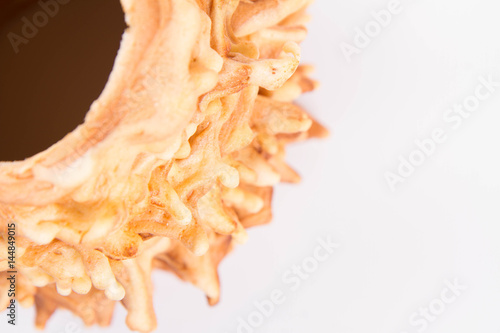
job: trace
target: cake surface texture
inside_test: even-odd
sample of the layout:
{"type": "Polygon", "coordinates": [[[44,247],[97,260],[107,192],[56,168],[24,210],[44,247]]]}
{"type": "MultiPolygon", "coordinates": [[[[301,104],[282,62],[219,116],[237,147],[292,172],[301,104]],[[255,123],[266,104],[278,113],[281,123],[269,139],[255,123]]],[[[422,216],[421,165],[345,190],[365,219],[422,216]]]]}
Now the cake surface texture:
{"type": "Polygon", "coordinates": [[[87,113],[84,123],[48,149],[23,161],[0,162],[0,306],[3,311],[10,304],[7,297],[9,261],[9,226],[15,223],[16,235],[17,302],[26,307],[36,306],[36,327],[43,328],[57,308],[66,309],[81,317],[86,325],[110,325],[116,301],[121,301],[127,312],[126,324],[133,330],[149,332],[156,328],[151,271],[162,268],[203,290],[211,305],[219,302],[220,290],[217,266],[234,246],[245,242],[248,228],[270,222],[273,186],[280,182],[299,182],[300,176],[285,163],[285,148],[288,144],[314,137],[324,137],[329,133],[293,101],[302,94],[315,88],[318,84],[308,77],[313,68],[300,64],[299,44],[306,36],[307,8],[311,0],[120,0],[128,27],[123,35],[121,45],[106,87],[87,113]]]}

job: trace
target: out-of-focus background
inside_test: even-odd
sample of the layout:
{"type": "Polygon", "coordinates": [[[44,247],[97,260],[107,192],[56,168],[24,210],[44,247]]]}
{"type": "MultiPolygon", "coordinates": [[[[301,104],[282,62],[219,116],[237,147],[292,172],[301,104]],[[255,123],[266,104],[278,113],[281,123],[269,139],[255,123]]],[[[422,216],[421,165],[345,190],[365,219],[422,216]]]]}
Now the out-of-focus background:
{"type": "MultiPolygon", "coordinates": [[[[289,150],[288,160],[304,176],[301,185],[279,185],[275,192],[273,224],[250,230],[248,244],[239,247],[221,264],[222,299],[216,307],[209,307],[202,292],[164,272],[155,272],[155,302],[160,332],[247,333],[364,333],[471,332],[500,333],[500,129],[500,38],[499,2],[491,0],[371,0],[330,1],[317,0],[310,9],[309,37],[303,45],[303,61],[318,68],[313,77],[321,82],[320,89],[300,99],[299,103],[331,130],[333,135],[326,140],[298,144],[289,150]]],[[[105,332],[98,328],[86,328],[68,312],[59,311],[49,323],[47,332],[105,332]]],[[[18,327],[7,331],[32,332],[33,309],[20,311],[18,327]]],[[[118,306],[110,332],[126,332],[124,308],[118,306]]],[[[0,320],[2,331],[6,329],[6,320],[0,320]]]]}

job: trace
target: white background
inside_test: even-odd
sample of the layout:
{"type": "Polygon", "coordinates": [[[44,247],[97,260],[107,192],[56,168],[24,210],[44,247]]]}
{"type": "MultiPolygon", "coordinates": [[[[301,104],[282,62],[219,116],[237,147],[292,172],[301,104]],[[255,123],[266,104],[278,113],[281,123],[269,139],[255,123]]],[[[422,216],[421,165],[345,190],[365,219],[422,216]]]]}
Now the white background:
{"type": "MultiPolygon", "coordinates": [[[[356,28],[363,29],[372,19],[370,12],[387,8],[388,1],[349,0],[341,1],[319,0],[311,8],[310,36],[303,46],[303,61],[317,67],[314,77],[323,83],[319,90],[302,98],[299,102],[331,129],[333,135],[326,140],[299,144],[289,150],[289,160],[304,177],[302,184],[277,186],[274,204],[275,219],[271,225],[251,230],[249,242],[237,248],[221,265],[222,299],[218,306],[209,308],[202,292],[166,273],[158,272],[154,275],[156,291],[155,304],[160,332],[237,332],[238,318],[246,318],[256,310],[254,302],[268,299],[273,288],[284,291],[287,299],[253,332],[322,333],[415,333],[419,327],[411,326],[408,320],[413,313],[439,299],[446,280],[457,280],[468,288],[424,331],[431,333],[500,333],[500,161],[499,157],[500,89],[455,131],[441,119],[445,111],[474,93],[479,78],[500,69],[500,3],[495,0],[401,0],[403,11],[348,64],[340,49],[341,42],[353,43],[356,28]],[[434,127],[444,128],[449,138],[393,193],[384,178],[386,171],[397,172],[399,154],[407,157],[416,147],[413,140],[427,138],[434,127]],[[319,238],[328,235],[342,245],[294,291],[282,280],[282,274],[312,254],[319,238]]],[[[59,311],[48,326],[47,332],[65,332],[66,323],[74,322],[83,329],[82,323],[67,312],[59,311]]],[[[111,332],[125,332],[125,311],[118,305],[111,332]]],[[[20,312],[20,332],[32,331],[33,309],[20,312]]],[[[105,332],[97,327],[84,331],[105,332]]]]}

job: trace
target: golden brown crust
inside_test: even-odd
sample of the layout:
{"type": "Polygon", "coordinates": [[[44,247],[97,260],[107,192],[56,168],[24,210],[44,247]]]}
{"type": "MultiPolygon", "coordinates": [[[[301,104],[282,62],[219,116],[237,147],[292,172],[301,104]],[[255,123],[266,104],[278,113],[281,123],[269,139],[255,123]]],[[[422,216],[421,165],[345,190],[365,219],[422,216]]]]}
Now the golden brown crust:
{"type": "MultiPolygon", "coordinates": [[[[245,229],[270,222],[272,186],[281,181],[296,182],[301,178],[284,161],[286,143],[327,134],[326,129],[310,118],[304,110],[291,102],[299,95],[315,88],[317,84],[307,77],[312,68],[306,66],[298,67],[300,55],[297,43],[303,40],[306,0],[196,0],[121,0],[128,26],[107,87],[92,105],[83,124],[49,149],[24,161],[0,163],[0,234],[5,235],[7,222],[15,221],[18,233],[18,265],[21,297],[26,306],[35,303],[37,310],[36,325],[42,327],[58,307],[66,308],[83,318],[86,324],[109,325],[116,300],[121,301],[128,311],[127,324],[133,330],[148,332],[156,327],[152,298],[151,270],[156,267],[168,270],[203,290],[211,305],[219,302],[220,290],[217,266],[235,244],[245,242],[247,235],[245,229]],[[90,308],[80,309],[80,303],[90,303],[90,308]]],[[[0,237],[0,272],[6,270],[5,237],[0,237]]]]}

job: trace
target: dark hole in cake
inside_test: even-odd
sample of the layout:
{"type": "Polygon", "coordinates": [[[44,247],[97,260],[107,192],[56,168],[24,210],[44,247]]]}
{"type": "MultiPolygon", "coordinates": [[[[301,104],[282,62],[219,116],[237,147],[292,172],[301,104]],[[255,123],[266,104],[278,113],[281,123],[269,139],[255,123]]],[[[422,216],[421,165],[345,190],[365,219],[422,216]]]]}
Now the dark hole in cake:
{"type": "Polygon", "coordinates": [[[107,81],[115,59],[125,27],[123,12],[119,0],[1,0],[0,5],[0,161],[22,160],[46,149],[58,141],[82,123],[91,103],[99,96],[107,81]]]}

